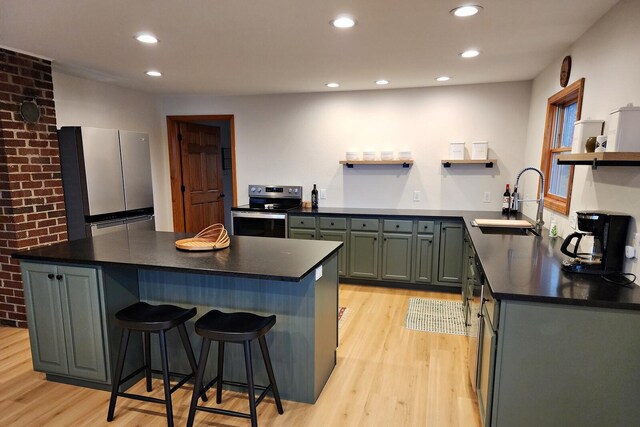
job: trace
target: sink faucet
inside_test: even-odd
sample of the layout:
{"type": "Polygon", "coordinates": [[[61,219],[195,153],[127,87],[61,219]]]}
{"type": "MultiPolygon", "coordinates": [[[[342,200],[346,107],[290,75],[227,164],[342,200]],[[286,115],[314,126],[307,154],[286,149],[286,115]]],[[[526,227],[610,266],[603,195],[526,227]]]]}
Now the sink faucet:
{"type": "Polygon", "coordinates": [[[516,212],[519,211],[519,202],[527,202],[534,201],[538,202],[538,206],[536,218],[535,231],[539,234],[541,233],[542,225],[544,224],[543,217],[544,196],[545,188],[545,184],[544,175],[541,170],[534,167],[527,167],[520,172],[517,176],[516,181],[514,188],[513,199],[513,208],[516,212]],[[523,173],[530,170],[537,172],[540,176],[540,196],[538,199],[526,200],[519,199],[518,191],[519,179],[523,173]]]}

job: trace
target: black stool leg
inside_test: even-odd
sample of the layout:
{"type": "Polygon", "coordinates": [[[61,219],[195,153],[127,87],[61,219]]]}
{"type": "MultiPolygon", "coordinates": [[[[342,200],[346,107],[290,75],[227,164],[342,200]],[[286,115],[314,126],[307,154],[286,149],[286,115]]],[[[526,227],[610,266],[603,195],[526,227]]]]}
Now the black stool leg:
{"type": "Polygon", "coordinates": [[[272,389],[274,398],[277,408],[279,414],[283,414],[284,412],[282,405],[273,370],[264,334],[263,336],[259,337],[258,339],[264,362],[267,373],[272,389]]]}
{"type": "Polygon", "coordinates": [[[169,427],[173,427],[173,416],[172,412],[171,391],[171,386],[170,382],[168,362],[166,340],[166,335],[164,330],[160,330],[159,333],[161,352],[163,375],[164,389],[167,418],[167,422],[169,427]]]}
{"type": "Polygon", "coordinates": [[[218,358],[217,373],[218,379],[216,387],[216,401],[218,404],[222,403],[222,393],[224,362],[224,351],[225,345],[224,341],[218,341],[218,358]]]}
{"type": "Polygon", "coordinates": [[[152,390],[151,362],[150,347],[150,332],[143,332],[144,340],[144,346],[145,364],[146,368],[145,370],[146,382],[146,386],[147,392],[151,392],[152,390]]]}
{"type": "MultiPolygon", "coordinates": [[[[184,324],[179,324],[177,328],[190,365],[191,366],[193,375],[195,376],[197,372],[197,367],[195,358],[185,326],[184,324]]],[[[202,393],[202,401],[207,401],[206,393],[202,393]]]]}
{"type": "Polygon", "coordinates": [[[249,403],[251,422],[252,427],[257,427],[257,419],[255,399],[255,392],[253,376],[253,372],[251,356],[250,341],[243,341],[244,351],[246,372],[249,398],[249,403]]]}
{"type": "Polygon", "coordinates": [[[128,344],[130,333],[129,329],[123,329],[115,372],[112,381],[112,388],[108,412],[107,421],[109,422],[113,421],[117,395],[119,388],[128,344]]]}
{"type": "Polygon", "coordinates": [[[191,401],[189,411],[187,423],[187,427],[192,427],[193,425],[199,395],[202,388],[203,378],[204,373],[207,359],[209,352],[211,342],[208,338],[203,338],[202,345],[198,367],[196,375],[194,387],[191,401]]]}

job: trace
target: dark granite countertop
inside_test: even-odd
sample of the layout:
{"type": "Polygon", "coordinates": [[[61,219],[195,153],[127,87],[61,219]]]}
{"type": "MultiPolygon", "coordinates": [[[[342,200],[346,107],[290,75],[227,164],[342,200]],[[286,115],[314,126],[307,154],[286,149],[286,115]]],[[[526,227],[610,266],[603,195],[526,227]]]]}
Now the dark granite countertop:
{"type": "Polygon", "coordinates": [[[342,246],[341,242],[315,241],[237,236],[231,236],[231,244],[229,248],[217,251],[190,252],[177,250],[174,244],[176,240],[190,236],[186,234],[166,232],[140,231],[122,231],[89,238],[55,244],[50,246],[14,253],[14,257],[23,260],[99,265],[129,265],[151,269],[267,279],[298,282],[320,265],[342,246]]]}
{"type": "MultiPolygon", "coordinates": [[[[431,210],[328,208],[322,207],[316,210],[304,209],[289,211],[292,215],[337,215],[423,217],[430,219],[450,219],[463,220],[478,256],[487,281],[496,299],[529,301],[640,310],[640,286],[627,287],[609,283],[599,276],[570,273],[561,270],[561,261],[567,257],[559,251],[563,238],[548,238],[548,229],[543,229],[542,236],[526,235],[507,235],[485,234],[478,228],[471,226],[471,221],[477,218],[486,218],[503,219],[499,212],[481,211],[431,210]]],[[[533,222],[529,217],[519,216],[524,219],[533,222]]]]}

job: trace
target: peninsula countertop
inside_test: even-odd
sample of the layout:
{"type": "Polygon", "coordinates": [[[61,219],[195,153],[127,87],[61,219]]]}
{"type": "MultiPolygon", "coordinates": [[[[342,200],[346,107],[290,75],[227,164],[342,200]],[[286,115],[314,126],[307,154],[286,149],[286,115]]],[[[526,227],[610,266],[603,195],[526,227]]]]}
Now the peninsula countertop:
{"type": "MultiPolygon", "coordinates": [[[[478,228],[470,225],[475,218],[492,219],[504,219],[500,212],[487,211],[437,210],[403,209],[339,208],[322,207],[318,209],[301,209],[288,212],[293,215],[307,215],[328,216],[332,215],[392,217],[417,217],[426,219],[449,220],[462,220],[468,232],[489,286],[497,299],[530,301],[613,308],[640,310],[640,287],[633,285],[629,287],[610,283],[598,275],[590,275],[565,272],[561,268],[562,260],[569,258],[559,251],[563,238],[548,238],[548,229],[542,229],[541,236],[485,234],[478,228]]],[[[522,215],[518,215],[518,219],[533,220],[522,215]]]]}
{"type": "Polygon", "coordinates": [[[53,245],[15,253],[14,258],[26,260],[97,265],[128,265],[156,270],[177,271],[297,282],[318,267],[342,246],[341,242],[315,241],[237,236],[230,236],[231,244],[229,248],[216,251],[187,252],[176,249],[175,241],[192,235],[180,233],[133,230],[111,233],[94,237],[59,243],[53,245]]]}

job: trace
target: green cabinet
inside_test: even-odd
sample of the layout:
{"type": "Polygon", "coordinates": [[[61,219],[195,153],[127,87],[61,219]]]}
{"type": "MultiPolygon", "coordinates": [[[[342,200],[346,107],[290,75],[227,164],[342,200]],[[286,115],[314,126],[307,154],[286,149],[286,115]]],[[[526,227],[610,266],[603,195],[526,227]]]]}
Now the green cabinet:
{"type": "Polygon", "coordinates": [[[438,270],[438,281],[446,283],[461,283],[462,275],[463,231],[463,224],[460,222],[442,222],[440,229],[439,249],[438,270]]]}
{"type": "Polygon", "coordinates": [[[22,268],[34,370],[93,381],[108,382],[109,374],[107,367],[107,329],[103,305],[103,291],[98,269],[94,268],[44,264],[22,263],[22,268]]]}
{"type": "Polygon", "coordinates": [[[409,234],[383,233],[382,256],[382,278],[392,280],[407,281],[411,281],[411,261],[413,236],[409,234]]]}
{"type": "Polygon", "coordinates": [[[434,236],[431,234],[422,235],[418,234],[416,239],[415,274],[415,281],[419,283],[433,283],[433,269],[434,247],[434,236]]]}
{"type": "Polygon", "coordinates": [[[382,253],[382,265],[381,278],[387,280],[392,280],[410,282],[412,276],[411,271],[412,263],[413,241],[413,221],[410,219],[383,219],[383,226],[382,253]]]}
{"type": "Polygon", "coordinates": [[[348,252],[347,231],[327,230],[319,229],[319,240],[336,241],[343,242],[343,247],[339,250],[338,255],[338,274],[341,276],[345,276],[347,272],[347,256],[348,252]]]}
{"type": "Polygon", "coordinates": [[[290,229],[289,232],[289,238],[296,239],[316,240],[316,234],[315,229],[290,229]]]}
{"type": "MultiPolygon", "coordinates": [[[[378,232],[352,231],[349,237],[349,277],[360,278],[378,279],[378,257],[379,251],[378,232]]],[[[365,226],[369,224],[365,222],[365,226]]]]}

